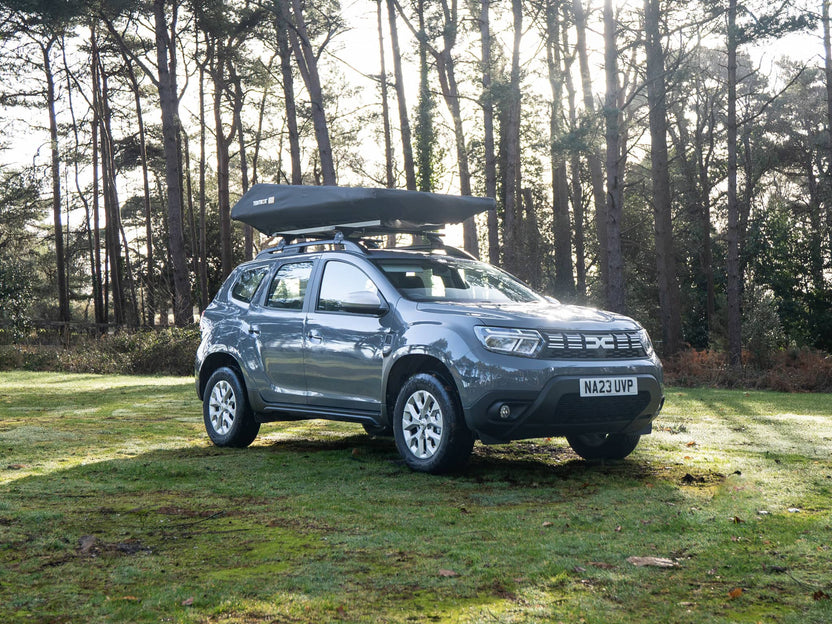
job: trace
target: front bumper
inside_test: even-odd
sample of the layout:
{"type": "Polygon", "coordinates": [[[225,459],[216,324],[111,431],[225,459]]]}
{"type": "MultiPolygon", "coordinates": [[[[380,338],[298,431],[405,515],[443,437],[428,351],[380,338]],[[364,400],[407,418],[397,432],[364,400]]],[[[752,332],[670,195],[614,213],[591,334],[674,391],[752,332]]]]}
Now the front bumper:
{"type": "Polygon", "coordinates": [[[622,433],[647,431],[663,405],[664,397],[659,379],[652,373],[637,374],[638,394],[625,396],[581,397],[579,391],[579,379],[591,376],[586,374],[577,375],[571,374],[555,376],[549,380],[539,392],[515,389],[511,391],[493,390],[483,395],[465,410],[468,425],[484,443],[498,443],[512,440],[586,433],[622,433]],[[500,410],[506,404],[509,410],[500,410]]]}

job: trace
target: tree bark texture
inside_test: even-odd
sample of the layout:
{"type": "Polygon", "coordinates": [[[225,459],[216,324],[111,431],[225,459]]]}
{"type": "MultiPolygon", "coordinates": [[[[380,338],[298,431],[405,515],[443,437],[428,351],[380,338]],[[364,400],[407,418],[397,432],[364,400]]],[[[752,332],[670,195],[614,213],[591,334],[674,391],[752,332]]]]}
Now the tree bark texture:
{"type": "Polygon", "coordinates": [[[70,318],[69,300],[63,230],[61,216],[62,201],[61,197],[60,170],[60,156],[56,110],[56,96],[54,76],[52,70],[51,54],[52,48],[57,40],[57,35],[52,35],[46,43],[41,45],[44,72],[46,83],[47,110],[49,118],[49,127],[51,162],[53,228],[55,245],[56,259],[57,286],[59,303],[59,319],[63,322],[69,322],[70,318]]]}
{"type": "Polygon", "coordinates": [[[387,188],[395,188],[395,183],[392,140],[389,106],[388,88],[385,58],[383,30],[383,19],[382,0],[377,0],[377,24],[379,44],[380,76],[381,99],[384,141],[385,151],[385,184],[387,188]]]}
{"type": "Polygon", "coordinates": [[[177,326],[186,326],[193,322],[187,259],[185,249],[183,226],[182,203],[181,170],[178,143],[178,95],[176,87],[176,68],[170,64],[170,50],[172,42],[167,30],[167,22],[165,14],[165,0],[154,0],[153,5],[158,73],[157,89],[159,93],[162,122],[163,146],[165,161],[165,178],[167,187],[168,239],[172,267],[174,292],[174,321],[177,326]]]}
{"type": "Polygon", "coordinates": [[[548,0],[546,8],[546,48],[548,75],[552,96],[550,115],[550,156],[552,171],[553,227],[555,262],[555,280],[554,284],[556,295],[571,301],[575,295],[575,288],[572,259],[572,230],[569,211],[569,187],[565,151],[558,146],[564,134],[563,121],[563,93],[565,72],[562,63],[562,56],[558,4],[553,0],[548,0]]]}
{"type": "Polygon", "coordinates": [[[726,238],[727,242],[726,279],[728,317],[727,327],[730,365],[739,368],[742,364],[741,313],[741,281],[739,261],[739,207],[737,187],[737,42],[737,28],[736,24],[737,4],[736,0],[729,0],[727,19],[727,64],[728,80],[727,123],[726,121],[728,166],[727,175],[727,206],[728,210],[726,238]]]}
{"type": "Polygon", "coordinates": [[[281,60],[281,72],[283,85],[284,103],[289,142],[291,166],[291,184],[298,185],[302,184],[302,175],[299,134],[294,89],[294,82],[291,47],[289,43],[289,25],[288,8],[285,0],[281,0],[276,22],[276,37],[278,45],[278,50],[281,60]]]}
{"type": "Polygon", "coordinates": [[[825,174],[825,199],[829,249],[832,250],[832,31],[832,25],[830,21],[830,0],[822,0],[822,11],[824,54],[824,62],[825,84],[827,100],[826,104],[827,132],[829,136],[827,151],[827,170],[825,174]]]}
{"type": "Polygon", "coordinates": [[[522,216],[520,127],[521,103],[520,80],[520,47],[523,33],[522,6],[521,0],[512,0],[513,26],[513,42],[510,79],[507,97],[503,105],[505,118],[503,140],[505,157],[503,172],[504,238],[504,253],[503,258],[506,269],[518,275],[522,269],[520,260],[522,256],[519,246],[521,242],[522,216]]]}
{"type": "Polygon", "coordinates": [[[289,32],[289,38],[299,70],[306,86],[310,100],[314,129],[319,152],[322,180],[323,184],[329,186],[337,185],[337,181],[329,132],[328,128],[316,55],[313,51],[305,23],[300,0],[292,0],[292,15],[289,32]]]}
{"type": "MultiPolygon", "coordinates": [[[[606,296],[608,279],[607,274],[608,267],[607,252],[607,210],[604,175],[601,154],[591,147],[586,156],[589,169],[593,200],[594,204],[596,239],[598,243],[598,264],[604,296],[606,296]]],[[[586,37],[586,14],[581,0],[573,0],[573,6],[576,28],[576,46],[579,64],[584,109],[589,113],[594,113],[596,109],[593,94],[586,37]]]]}
{"type": "MultiPolygon", "coordinates": [[[[494,100],[492,92],[492,59],[490,21],[490,0],[481,0],[480,12],[478,22],[481,38],[481,53],[482,91],[481,104],[483,111],[484,169],[486,196],[497,199],[497,174],[494,132],[494,100]]],[[[494,265],[498,265],[500,261],[499,230],[497,211],[496,207],[488,211],[487,218],[489,258],[489,262],[494,265]]]]}
{"type": "Polygon", "coordinates": [[[654,213],[655,251],[657,270],[660,314],[663,337],[663,355],[672,356],[680,349],[682,339],[680,297],[675,264],[672,224],[670,179],[667,140],[667,119],[664,52],[662,48],[659,0],[645,0],[644,7],[648,112],[651,142],[651,163],[652,197],[654,213]]]}
{"type": "Polygon", "coordinates": [[[605,116],[607,200],[606,206],[607,218],[606,222],[607,284],[606,299],[608,308],[613,311],[624,313],[626,309],[623,259],[621,241],[621,224],[623,213],[623,177],[621,139],[621,111],[619,107],[620,89],[618,72],[617,23],[613,13],[612,0],[605,0],[604,9],[605,65],[606,86],[604,116],[605,116]]]}
{"type": "Polygon", "coordinates": [[[395,0],[386,0],[387,4],[393,60],[396,91],[400,122],[400,132],[402,141],[406,186],[407,190],[416,190],[417,186],[412,147],[412,139],[405,94],[401,56],[396,19],[395,0]]]}

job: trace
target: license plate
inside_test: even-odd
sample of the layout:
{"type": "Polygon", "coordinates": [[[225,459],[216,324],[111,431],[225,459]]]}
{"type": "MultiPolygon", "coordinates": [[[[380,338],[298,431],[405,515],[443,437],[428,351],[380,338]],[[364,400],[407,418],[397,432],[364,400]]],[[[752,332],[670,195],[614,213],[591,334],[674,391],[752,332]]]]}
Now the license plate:
{"type": "Polygon", "coordinates": [[[579,378],[581,397],[617,396],[638,395],[637,377],[594,377],[592,378],[579,378]]]}

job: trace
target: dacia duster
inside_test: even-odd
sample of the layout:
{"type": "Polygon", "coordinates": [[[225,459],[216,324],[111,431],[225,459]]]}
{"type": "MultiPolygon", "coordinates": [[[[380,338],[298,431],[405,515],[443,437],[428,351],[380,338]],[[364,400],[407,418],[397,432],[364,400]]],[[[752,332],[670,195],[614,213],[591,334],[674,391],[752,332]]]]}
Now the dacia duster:
{"type": "Polygon", "coordinates": [[[318,418],[361,423],[370,435],[393,435],[398,451],[410,469],[432,473],[448,472],[466,463],[476,439],[486,444],[563,435],[576,453],[586,459],[623,458],[633,451],[663,406],[662,368],[646,331],[632,318],[595,309],[562,304],[538,294],[507,273],[442,244],[434,232],[438,224],[460,219],[489,205],[487,200],[388,190],[257,185],[235,207],[236,216],[270,234],[281,233],[285,241],[232,271],[201,319],[202,340],[196,358],[196,383],[208,436],[218,446],[247,447],[255,438],[262,422],[318,418]],[[379,240],[400,238],[412,238],[407,248],[380,248],[379,240]]]}

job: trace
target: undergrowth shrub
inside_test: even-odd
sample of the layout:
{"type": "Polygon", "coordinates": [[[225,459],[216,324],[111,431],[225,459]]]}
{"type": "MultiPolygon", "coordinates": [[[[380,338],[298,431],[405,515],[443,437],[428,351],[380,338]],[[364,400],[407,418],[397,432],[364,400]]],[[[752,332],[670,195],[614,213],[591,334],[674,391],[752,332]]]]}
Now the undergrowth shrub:
{"type": "Polygon", "coordinates": [[[186,328],[170,328],[132,332],[122,331],[97,337],[91,336],[74,336],[67,345],[44,344],[43,336],[35,335],[27,344],[0,345],[0,370],[20,369],[38,371],[54,371],[105,374],[152,374],[189,375],[193,373],[194,358],[200,339],[199,328],[194,326],[186,328]]]}
{"type": "Polygon", "coordinates": [[[691,387],[698,386],[733,388],[738,387],[758,389],[769,389],[786,392],[832,392],[832,355],[811,348],[793,349],[774,351],[768,358],[766,366],[760,366],[758,356],[743,351],[743,368],[729,367],[727,354],[719,351],[690,349],[664,361],[665,379],[667,384],[691,387]]]}

